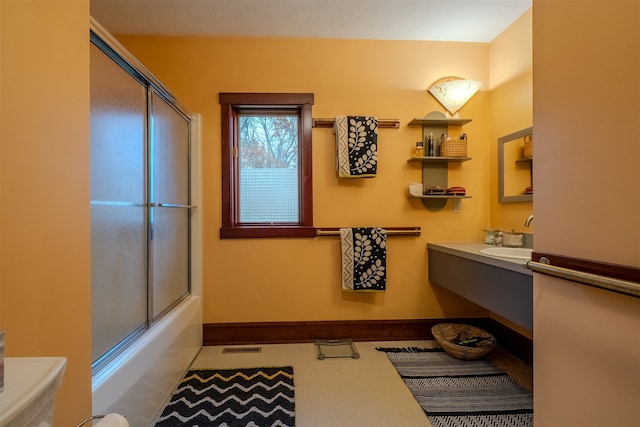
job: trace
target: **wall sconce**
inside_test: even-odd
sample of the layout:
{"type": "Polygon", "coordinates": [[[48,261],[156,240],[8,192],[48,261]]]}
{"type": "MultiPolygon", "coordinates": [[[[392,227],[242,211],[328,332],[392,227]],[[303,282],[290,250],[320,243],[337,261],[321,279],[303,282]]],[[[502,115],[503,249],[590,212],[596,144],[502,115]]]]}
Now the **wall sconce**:
{"type": "Polygon", "coordinates": [[[445,77],[435,82],[428,90],[446,109],[452,116],[477,92],[482,85],[481,81],[463,79],[459,77],[445,77]]]}

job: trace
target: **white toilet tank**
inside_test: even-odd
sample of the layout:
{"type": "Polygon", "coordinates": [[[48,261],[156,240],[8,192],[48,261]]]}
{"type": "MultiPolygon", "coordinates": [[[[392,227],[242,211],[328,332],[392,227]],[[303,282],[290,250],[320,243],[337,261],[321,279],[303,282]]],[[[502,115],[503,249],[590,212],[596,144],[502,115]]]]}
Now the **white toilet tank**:
{"type": "Polygon", "coordinates": [[[4,358],[4,391],[0,392],[0,427],[50,427],[53,423],[54,398],[62,380],[67,359],[60,357],[18,357],[18,358],[4,358]]]}

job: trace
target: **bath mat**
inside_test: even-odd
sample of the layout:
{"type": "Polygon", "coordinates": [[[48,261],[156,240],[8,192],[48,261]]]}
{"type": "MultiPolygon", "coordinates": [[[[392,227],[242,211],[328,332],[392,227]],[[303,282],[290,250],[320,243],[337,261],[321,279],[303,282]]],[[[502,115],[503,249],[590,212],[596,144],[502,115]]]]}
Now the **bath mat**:
{"type": "Polygon", "coordinates": [[[479,426],[510,427],[533,427],[533,395],[503,371],[486,360],[465,361],[453,358],[440,349],[420,348],[410,347],[408,348],[376,348],[385,353],[400,375],[426,414],[433,427],[472,427],[479,426]]]}
{"type": "Polygon", "coordinates": [[[203,427],[226,426],[230,427],[243,426],[295,426],[293,367],[271,367],[263,368],[214,370],[189,370],[178,386],[154,427],[203,427]]]}

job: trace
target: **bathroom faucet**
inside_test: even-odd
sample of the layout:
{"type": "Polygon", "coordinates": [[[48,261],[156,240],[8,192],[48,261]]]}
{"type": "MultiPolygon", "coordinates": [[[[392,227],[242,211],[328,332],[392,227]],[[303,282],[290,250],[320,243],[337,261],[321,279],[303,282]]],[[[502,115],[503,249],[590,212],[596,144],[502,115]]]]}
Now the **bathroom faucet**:
{"type": "Polygon", "coordinates": [[[532,215],[531,215],[526,219],[524,225],[526,226],[524,227],[529,227],[534,217],[533,213],[532,215]]]}

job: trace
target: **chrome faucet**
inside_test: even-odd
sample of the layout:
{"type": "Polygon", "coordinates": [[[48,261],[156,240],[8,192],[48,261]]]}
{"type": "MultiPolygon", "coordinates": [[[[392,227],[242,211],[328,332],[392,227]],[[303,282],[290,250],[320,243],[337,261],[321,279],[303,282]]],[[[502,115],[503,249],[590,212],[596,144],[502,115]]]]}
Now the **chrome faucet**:
{"type": "Polygon", "coordinates": [[[533,214],[531,215],[526,219],[524,225],[526,226],[524,227],[529,227],[531,223],[534,218],[534,216],[533,214]]]}

